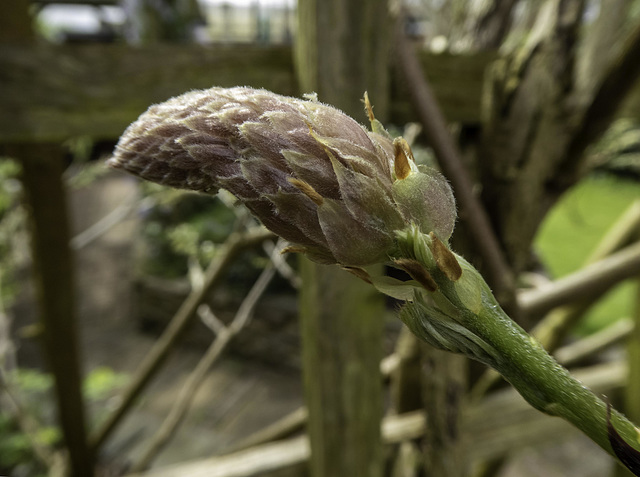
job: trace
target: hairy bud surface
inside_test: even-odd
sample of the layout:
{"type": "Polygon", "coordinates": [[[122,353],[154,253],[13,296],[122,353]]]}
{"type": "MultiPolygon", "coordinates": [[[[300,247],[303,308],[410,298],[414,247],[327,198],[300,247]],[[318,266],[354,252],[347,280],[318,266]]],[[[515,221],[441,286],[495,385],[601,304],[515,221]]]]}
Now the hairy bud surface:
{"type": "Polygon", "coordinates": [[[234,194],[272,231],[293,243],[313,260],[322,263],[339,263],[345,266],[362,266],[387,260],[395,245],[395,232],[415,223],[426,232],[432,231],[445,243],[452,232],[456,214],[454,200],[448,183],[438,172],[407,165],[405,156],[401,177],[397,177],[394,166],[398,152],[391,138],[375,119],[367,101],[367,106],[375,132],[371,132],[337,109],[314,100],[302,100],[244,87],[192,91],[151,107],[124,131],[109,164],[148,180],[174,187],[214,194],[222,187],[234,194]]]}

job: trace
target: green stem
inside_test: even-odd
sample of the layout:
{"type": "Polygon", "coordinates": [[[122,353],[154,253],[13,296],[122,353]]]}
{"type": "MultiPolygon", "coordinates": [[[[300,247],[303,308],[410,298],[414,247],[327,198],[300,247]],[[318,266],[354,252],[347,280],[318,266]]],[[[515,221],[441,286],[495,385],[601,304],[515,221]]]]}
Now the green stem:
{"type": "MultiPolygon", "coordinates": [[[[511,320],[501,308],[487,302],[477,317],[472,318],[467,321],[468,328],[486,341],[491,343],[502,358],[494,366],[533,407],[547,414],[563,418],[579,429],[610,454],[614,455],[609,442],[607,430],[606,404],[554,360],[542,346],[511,320]]],[[[628,443],[636,443],[637,448],[640,431],[620,413],[612,412],[612,421],[616,429],[628,443]]]]}
{"type": "MultiPolygon", "coordinates": [[[[515,323],[501,308],[481,275],[463,258],[454,254],[432,234],[428,236],[421,234],[415,228],[398,233],[399,253],[401,257],[422,265],[422,275],[429,275],[433,280],[428,290],[418,287],[417,281],[401,283],[400,287],[415,286],[413,297],[401,311],[400,317],[419,338],[439,348],[464,354],[490,366],[504,376],[533,407],[546,414],[563,418],[579,429],[610,454],[615,456],[609,442],[607,422],[607,405],[562,367],[538,342],[515,323]],[[459,264],[462,274],[450,273],[459,264]],[[432,291],[434,281],[438,286],[432,291]]],[[[613,411],[611,419],[614,427],[626,442],[636,448],[640,448],[640,430],[620,413],[613,411]]],[[[414,265],[410,272],[415,279],[418,274],[414,265]]]]}

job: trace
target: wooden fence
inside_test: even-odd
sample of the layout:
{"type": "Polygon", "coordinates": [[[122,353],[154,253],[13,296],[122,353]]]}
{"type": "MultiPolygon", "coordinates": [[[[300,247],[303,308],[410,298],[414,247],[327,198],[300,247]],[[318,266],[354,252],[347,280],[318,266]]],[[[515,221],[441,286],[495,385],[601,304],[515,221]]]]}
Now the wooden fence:
{"type": "MultiPolygon", "coordinates": [[[[225,45],[210,47],[163,45],[135,48],[123,45],[84,45],[72,46],[0,44],[0,143],[60,142],[72,137],[87,136],[97,139],[116,139],[125,127],[150,105],[191,89],[224,86],[246,85],[266,88],[285,95],[299,95],[290,46],[225,45]]],[[[469,56],[422,54],[422,61],[448,119],[468,123],[479,123],[484,71],[489,63],[497,57],[493,52],[469,56]]],[[[398,80],[393,82],[392,122],[400,124],[415,119],[405,90],[398,80]]]]}

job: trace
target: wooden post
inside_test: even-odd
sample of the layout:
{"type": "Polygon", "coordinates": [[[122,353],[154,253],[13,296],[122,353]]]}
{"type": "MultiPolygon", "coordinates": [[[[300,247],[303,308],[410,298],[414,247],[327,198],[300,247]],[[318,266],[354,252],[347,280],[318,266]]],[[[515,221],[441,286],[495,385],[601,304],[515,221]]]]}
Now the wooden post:
{"type": "MultiPolygon", "coordinates": [[[[43,339],[44,354],[54,378],[58,415],[69,457],[71,474],[75,477],[91,477],[93,473],[93,457],[87,445],[83,399],[81,389],[82,382],[74,305],[74,295],[73,270],[69,245],[70,236],[64,186],[62,178],[63,166],[60,148],[54,145],[25,145],[9,149],[9,154],[20,160],[23,168],[22,180],[24,185],[31,218],[33,263],[39,310],[44,331],[43,339]]],[[[23,45],[32,43],[31,17],[28,13],[29,2],[25,0],[9,0],[0,17],[0,43],[23,45]]]]}
{"type": "Polygon", "coordinates": [[[383,460],[380,427],[382,412],[382,391],[379,364],[382,353],[382,297],[373,287],[335,267],[314,264],[305,259],[302,264],[303,287],[301,293],[301,310],[305,398],[309,412],[308,429],[312,452],[310,464],[312,477],[345,477],[350,476],[381,477],[383,460]]]}
{"type": "MultiPolygon", "coordinates": [[[[336,267],[317,265],[303,259],[301,263],[303,286],[301,293],[301,317],[304,385],[309,415],[308,429],[312,452],[310,467],[312,477],[381,477],[383,469],[383,456],[380,432],[382,412],[382,381],[378,366],[382,355],[383,300],[372,287],[336,267]]],[[[298,31],[295,56],[300,88],[303,92],[317,92],[320,100],[334,105],[363,123],[366,118],[361,100],[366,89],[379,119],[384,120],[388,109],[388,41],[390,29],[385,0],[301,0],[298,4],[298,31]]]]}
{"type": "Polygon", "coordinates": [[[59,418],[69,455],[71,472],[74,477],[89,477],[93,475],[93,458],[87,444],[83,399],[81,390],[82,382],[78,341],[78,331],[75,316],[73,270],[69,241],[70,237],[64,187],[62,180],[63,165],[59,146],[31,145],[21,147],[22,153],[18,155],[23,167],[23,181],[27,194],[32,226],[32,245],[36,287],[43,331],[43,345],[47,363],[54,376],[56,398],[59,418]]]}

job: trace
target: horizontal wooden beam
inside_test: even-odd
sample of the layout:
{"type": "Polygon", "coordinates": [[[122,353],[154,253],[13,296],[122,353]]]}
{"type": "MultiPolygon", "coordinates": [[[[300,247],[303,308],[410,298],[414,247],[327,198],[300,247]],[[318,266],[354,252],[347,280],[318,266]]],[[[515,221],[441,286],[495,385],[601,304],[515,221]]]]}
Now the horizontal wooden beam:
{"type": "Polygon", "coordinates": [[[96,45],[62,46],[45,45],[29,46],[0,45],[0,143],[59,141],[78,136],[89,136],[96,139],[117,138],[128,124],[137,118],[148,106],[189,90],[217,86],[247,85],[266,88],[285,94],[296,94],[290,49],[285,47],[221,46],[211,48],[164,45],[136,48],[123,45],[96,45]]]}
{"type": "MultiPolygon", "coordinates": [[[[208,47],[165,44],[140,48],[115,44],[71,45],[0,45],[0,143],[57,142],[79,136],[88,136],[97,139],[114,139],[150,105],[189,90],[217,86],[247,85],[266,88],[281,94],[299,95],[293,67],[291,50],[288,46],[220,45],[208,47]]],[[[423,55],[422,62],[448,119],[468,123],[479,122],[483,71],[496,54],[485,53],[471,56],[423,55]]],[[[403,85],[396,79],[393,91],[393,122],[400,124],[415,118],[403,85]]]]}
{"type": "Polygon", "coordinates": [[[110,5],[115,6],[120,4],[120,0],[30,0],[30,4],[43,5],[65,4],[80,5],[98,6],[105,5],[110,5]]]}

